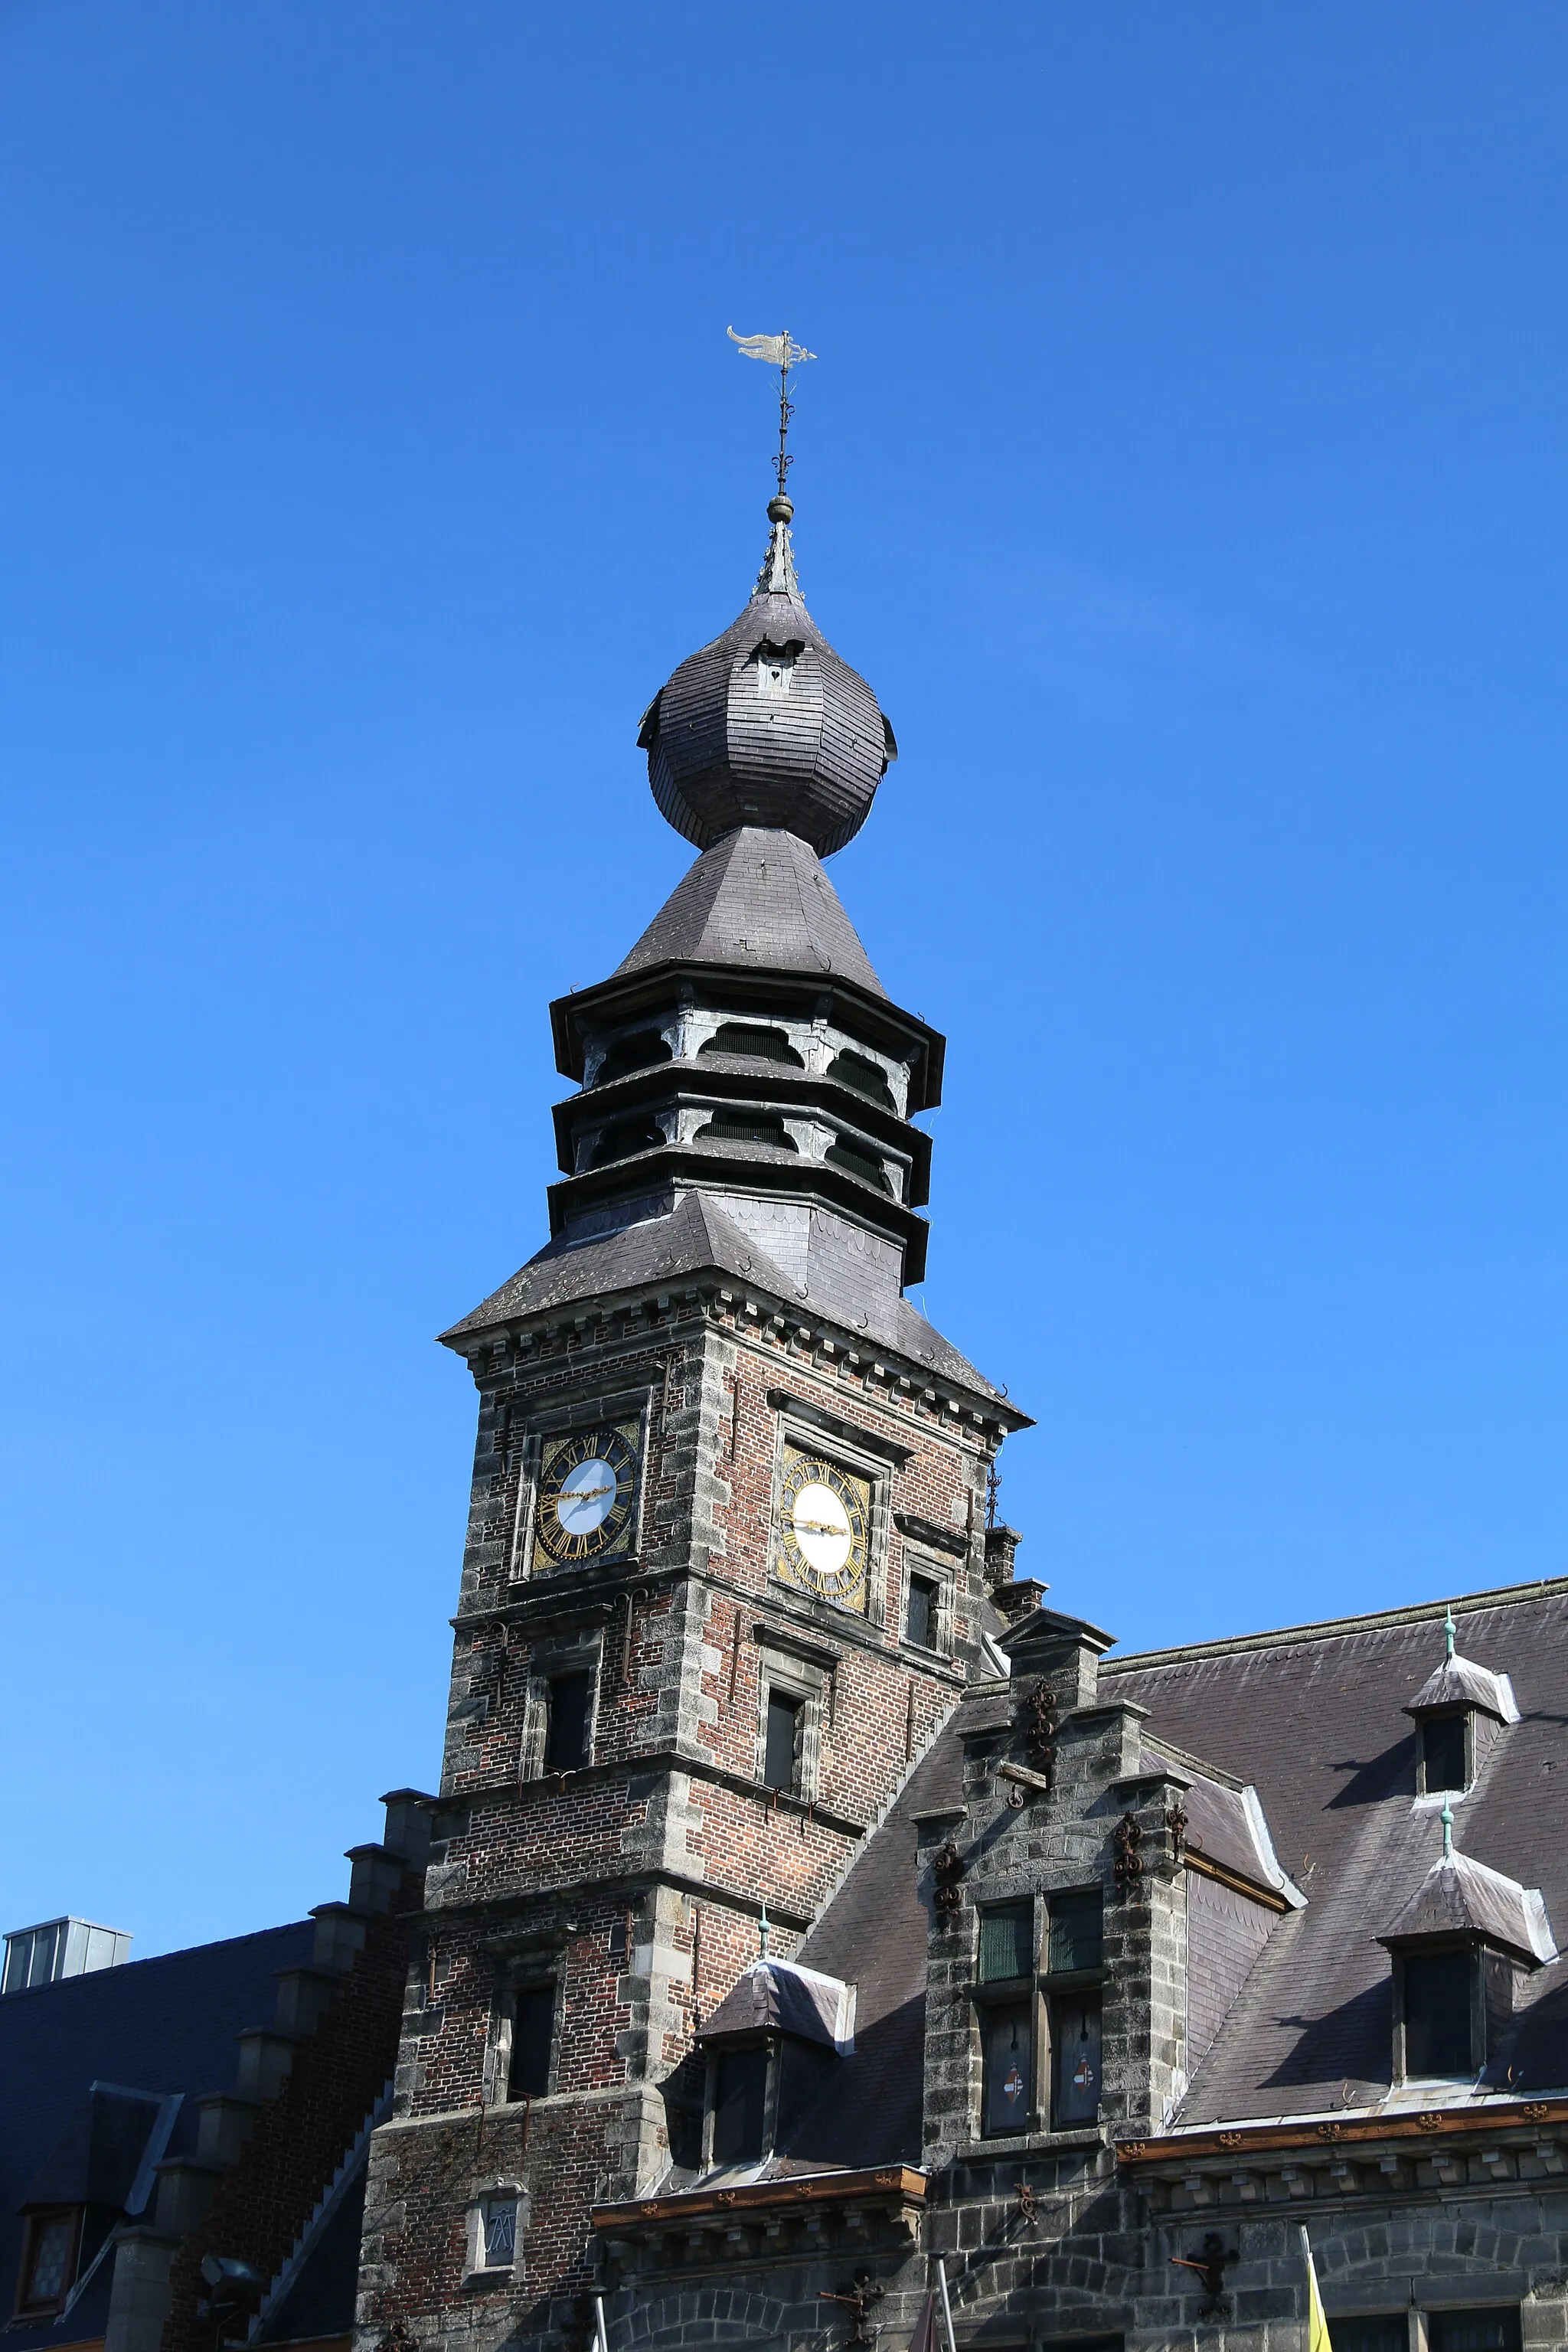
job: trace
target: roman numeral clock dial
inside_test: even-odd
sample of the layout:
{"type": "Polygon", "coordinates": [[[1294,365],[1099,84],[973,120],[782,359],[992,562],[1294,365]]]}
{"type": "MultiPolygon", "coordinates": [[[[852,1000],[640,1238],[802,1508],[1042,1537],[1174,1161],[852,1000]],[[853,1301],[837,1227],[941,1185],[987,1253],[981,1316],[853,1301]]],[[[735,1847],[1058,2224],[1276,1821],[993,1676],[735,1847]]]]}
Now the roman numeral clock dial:
{"type": "Polygon", "coordinates": [[[867,1556],[870,1509],[869,1484],[821,1457],[789,1446],[785,1452],[778,1530],[777,1572],[783,1581],[842,1606],[865,1611],[868,1592],[867,1556]]]}
{"type": "Polygon", "coordinates": [[[542,1456],[534,1532],[534,1569],[570,1565],[604,1557],[626,1549],[633,1532],[637,1465],[637,1432],[635,1425],[615,1425],[547,1442],[542,1456]]]}

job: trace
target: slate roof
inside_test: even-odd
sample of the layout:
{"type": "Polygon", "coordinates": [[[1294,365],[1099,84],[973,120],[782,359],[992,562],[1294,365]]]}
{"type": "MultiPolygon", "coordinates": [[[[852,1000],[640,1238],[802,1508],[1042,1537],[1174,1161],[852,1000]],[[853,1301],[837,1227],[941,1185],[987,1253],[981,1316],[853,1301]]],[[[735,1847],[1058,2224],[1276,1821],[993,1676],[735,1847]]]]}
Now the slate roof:
{"type": "Polygon", "coordinates": [[[729,964],[763,971],[832,975],[883,998],[887,995],[816,852],[790,832],[742,826],[714,844],[695,862],[618,968],[616,979],[668,963],[729,964]]]}
{"type": "MultiPolygon", "coordinates": [[[[1321,2112],[1342,2104],[1370,2105],[1390,2095],[1392,1998],[1389,1959],[1375,1939],[1403,1901],[1415,1895],[1442,1852],[1436,1801],[1415,1798],[1416,1733],[1404,1707],[1442,1656],[1442,1604],[1105,1663],[1102,1695],[1149,1707],[1148,1735],[1171,1740],[1258,1790],[1283,1865],[1309,1898],[1306,1908],[1280,1919],[1198,2071],[1176,2121],[1184,2126],[1321,2112]]],[[[1454,1801],[1455,1845],[1477,1862],[1544,1895],[1547,1915],[1561,1927],[1568,1906],[1568,1580],[1479,1595],[1456,1605],[1466,1650],[1495,1674],[1511,1674],[1521,1719],[1498,1734],[1470,1793],[1454,1801]]],[[[1520,1986],[1521,2014],[1485,2080],[1500,2084],[1512,2066],[1515,2092],[1568,2087],[1568,1969],[1561,1960],[1538,1970],[1520,1986]]]]}
{"type": "Polygon", "coordinates": [[[738,1284],[834,1319],[868,1342],[921,1365],[977,1394],[1001,1402],[1000,1392],[900,1294],[864,1288],[850,1296],[831,1284],[835,1260],[824,1251],[816,1261],[824,1287],[805,1293],[703,1192],[654,1195],[639,1206],[649,1213],[604,1234],[577,1240],[561,1236],[550,1243],[485,1301],[439,1336],[459,1349],[464,1338],[517,1319],[710,1270],[731,1275],[738,1284]]]}
{"type": "MultiPolygon", "coordinates": [[[[277,1970],[310,1963],[315,1940],[310,1920],[106,1969],[0,1997],[0,2294],[15,2294],[25,2228],[17,2208],[41,2187],[59,2186],[73,2164],[86,2185],[110,2190],[124,2179],[129,2164],[114,2131],[91,2133],[87,2115],[95,2084],[148,2095],[159,2103],[181,2095],[164,2152],[171,2156],[195,2152],[196,2134],[195,2096],[235,2084],[235,2034],[274,2016],[277,1970]]],[[[10,2327],[6,2343],[17,2352],[101,2337],[105,2328],[112,2262],[105,2259],[69,2311],[52,2323],[10,2327]]],[[[338,2323],[345,2330],[353,2318],[353,2294],[338,2323]]]]}
{"type": "Polygon", "coordinates": [[[1518,1721],[1518,1709],[1508,1675],[1497,1675],[1469,1660],[1455,1655],[1445,1659],[1404,1710],[1412,1716],[1465,1706],[1479,1707],[1506,1724],[1518,1721]]]}
{"type": "Polygon", "coordinates": [[[1477,1936],[1509,1951],[1531,1967],[1556,1960],[1558,1955],[1539,1889],[1525,1889],[1515,1881],[1457,1852],[1435,1863],[1415,1892],[1404,1903],[1377,1939],[1391,1945],[1458,1934],[1477,1936]]]}

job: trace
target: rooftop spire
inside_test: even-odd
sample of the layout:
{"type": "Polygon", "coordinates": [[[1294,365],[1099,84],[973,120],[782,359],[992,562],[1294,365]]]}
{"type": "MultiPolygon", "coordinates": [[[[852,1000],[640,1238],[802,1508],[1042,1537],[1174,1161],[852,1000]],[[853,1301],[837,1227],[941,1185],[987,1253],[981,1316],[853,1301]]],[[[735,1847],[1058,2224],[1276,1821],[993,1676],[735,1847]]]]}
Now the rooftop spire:
{"type": "Polygon", "coordinates": [[[789,529],[794,510],[787,488],[787,476],[795,458],[787,447],[788,426],[795,409],[788,392],[789,370],[817,357],[796,342],[787,329],[776,335],[758,334],[741,337],[731,326],[726,331],[743,354],[779,368],[779,445],[776,461],[777,488],[767,510],[772,529],[769,549],[757,580],[756,593],[800,595],[789,529]]]}

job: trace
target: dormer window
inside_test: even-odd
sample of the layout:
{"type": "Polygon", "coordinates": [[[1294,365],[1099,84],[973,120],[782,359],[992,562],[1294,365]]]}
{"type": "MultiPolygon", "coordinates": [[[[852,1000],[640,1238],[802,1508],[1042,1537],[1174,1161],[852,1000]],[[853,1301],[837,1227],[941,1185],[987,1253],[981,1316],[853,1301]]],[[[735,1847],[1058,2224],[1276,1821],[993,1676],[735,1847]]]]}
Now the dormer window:
{"type": "Polygon", "coordinates": [[[17,2317],[42,2319],[59,2311],[74,2278],[82,2217],[79,2206],[32,2212],[28,2215],[16,2305],[17,2317]]]}
{"type": "Polygon", "coordinates": [[[1404,1955],[1401,1970],[1402,2074],[1405,2079],[1473,2079],[1480,2070],[1485,2053],[1476,2047],[1475,2020],[1477,1972],[1475,1953],[1465,1949],[1404,1955]]]}
{"type": "Polygon", "coordinates": [[[1471,1788],[1491,1744],[1503,1727],[1519,1721],[1519,1711],[1509,1677],[1456,1654],[1456,1625],[1450,1612],[1445,1622],[1446,1653],[1441,1664],[1405,1707],[1417,1727],[1417,1795],[1458,1794],[1471,1788]]]}
{"type": "Polygon", "coordinates": [[[745,1971],[703,2027],[700,2038],[708,2053],[704,2168],[720,2170],[752,2166],[773,2157],[793,2155],[792,2137],[816,2102],[837,2056],[853,2052],[855,1987],[796,1964],[763,1957],[745,1971]]]}
{"type": "Polygon", "coordinates": [[[1469,1785],[1471,1740],[1468,1711],[1430,1717],[1419,1723],[1421,1793],[1464,1790],[1469,1785]]]}
{"type": "Polygon", "coordinates": [[[759,693],[763,698],[781,699],[789,696],[795,662],[795,653],[790,648],[775,648],[765,645],[759,648],[756,657],[759,693]]]}
{"type": "Polygon", "coordinates": [[[1452,1809],[1445,1802],[1442,1816],[1443,1853],[1378,1940],[1391,1952],[1394,1986],[1394,2080],[1474,2081],[1495,2054],[1513,2011],[1518,1974],[1549,1966],[1558,1956],[1542,1895],[1454,1850],[1452,1809]]]}

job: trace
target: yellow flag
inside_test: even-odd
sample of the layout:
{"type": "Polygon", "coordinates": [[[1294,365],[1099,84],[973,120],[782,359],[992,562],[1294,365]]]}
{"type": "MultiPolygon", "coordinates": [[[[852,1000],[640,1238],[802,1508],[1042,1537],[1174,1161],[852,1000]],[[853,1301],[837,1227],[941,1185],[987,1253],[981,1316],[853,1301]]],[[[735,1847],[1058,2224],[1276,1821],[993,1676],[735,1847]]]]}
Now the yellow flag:
{"type": "Polygon", "coordinates": [[[1308,2282],[1309,2301],[1307,2352],[1332,2352],[1331,2342],[1317,2282],[1308,2233],[1304,2226],[1300,2226],[1300,2233],[1308,2282]]]}

